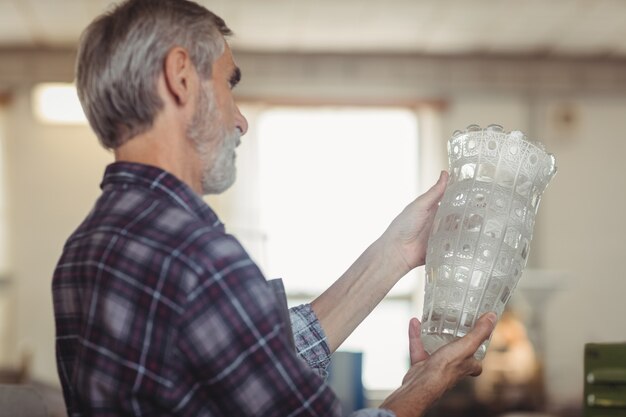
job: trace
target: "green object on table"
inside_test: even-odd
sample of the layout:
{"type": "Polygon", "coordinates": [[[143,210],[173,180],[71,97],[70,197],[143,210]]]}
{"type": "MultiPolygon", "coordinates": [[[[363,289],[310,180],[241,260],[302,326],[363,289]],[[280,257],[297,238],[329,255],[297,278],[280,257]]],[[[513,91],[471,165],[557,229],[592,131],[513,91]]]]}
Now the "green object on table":
{"type": "Polygon", "coordinates": [[[590,343],[585,345],[584,364],[584,417],[626,417],[626,343],[590,343]]]}

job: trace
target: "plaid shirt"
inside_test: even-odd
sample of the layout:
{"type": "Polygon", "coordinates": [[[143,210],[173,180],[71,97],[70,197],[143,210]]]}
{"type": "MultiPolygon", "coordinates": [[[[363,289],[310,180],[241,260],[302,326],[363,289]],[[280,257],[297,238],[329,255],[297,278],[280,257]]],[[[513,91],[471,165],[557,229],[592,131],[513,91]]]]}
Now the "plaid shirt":
{"type": "MultiPolygon", "coordinates": [[[[57,364],[69,415],[76,416],[336,416],[340,414],[340,403],[322,378],[330,359],[330,352],[318,320],[309,305],[298,306],[290,312],[297,353],[293,352],[277,307],[278,303],[261,272],[234,237],[225,233],[224,227],[209,206],[187,186],[172,175],[158,168],[128,163],[114,163],[107,168],[102,185],[103,192],[92,211],[68,240],[55,271],[52,285],[55,315],[57,364]]],[[[356,412],[356,416],[394,416],[390,411],[369,409],[356,412]]]]}

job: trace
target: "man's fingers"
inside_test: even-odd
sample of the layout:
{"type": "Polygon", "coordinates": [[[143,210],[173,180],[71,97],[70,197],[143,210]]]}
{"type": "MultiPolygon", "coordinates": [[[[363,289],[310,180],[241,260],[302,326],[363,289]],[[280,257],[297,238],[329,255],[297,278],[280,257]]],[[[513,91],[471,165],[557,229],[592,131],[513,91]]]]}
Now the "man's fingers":
{"type": "Polygon", "coordinates": [[[428,354],[425,350],[421,341],[420,332],[421,334],[421,325],[420,321],[416,318],[412,318],[409,323],[409,343],[410,359],[411,365],[413,365],[424,360],[428,358],[428,354]]]}
{"type": "Polygon", "coordinates": [[[479,376],[482,372],[482,363],[477,360],[474,361],[476,362],[472,364],[472,369],[469,374],[471,376],[475,377],[479,376]]]}
{"type": "Polygon", "coordinates": [[[468,358],[472,357],[480,345],[486,340],[487,340],[495,327],[497,317],[495,313],[489,312],[480,317],[476,322],[474,328],[462,338],[448,345],[450,349],[456,351],[456,356],[468,358]]]}
{"type": "Polygon", "coordinates": [[[481,343],[489,337],[493,331],[495,327],[497,320],[497,314],[493,312],[489,312],[482,315],[477,321],[474,327],[476,335],[480,340],[481,338],[481,343]]]}
{"type": "Polygon", "coordinates": [[[483,342],[489,338],[495,327],[497,320],[497,315],[493,312],[488,312],[480,317],[476,322],[474,328],[464,337],[469,340],[470,349],[474,350],[470,353],[473,354],[483,342]]]}
{"type": "Polygon", "coordinates": [[[418,198],[419,202],[427,207],[434,205],[440,201],[442,197],[445,190],[449,175],[446,171],[442,171],[438,180],[431,188],[418,198]]]}

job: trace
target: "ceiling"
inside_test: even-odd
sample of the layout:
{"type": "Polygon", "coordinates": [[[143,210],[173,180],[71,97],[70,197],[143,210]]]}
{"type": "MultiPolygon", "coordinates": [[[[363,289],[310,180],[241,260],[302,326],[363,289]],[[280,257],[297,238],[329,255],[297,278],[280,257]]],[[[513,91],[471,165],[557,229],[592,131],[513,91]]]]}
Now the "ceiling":
{"type": "MultiPolygon", "coordinates": [[[[224,18],[237,35],[231,40],[234,50],[284,52],[332,52],[438,54],[492,54],[626,58],[626,1],[618,0],[314,0],[200,0],[203,4],[224,18]]],[[[112,3],[108,0],[0,0],[0,48],[31,47],[74,47],[82,29],[96,16],[112,3]]]]}

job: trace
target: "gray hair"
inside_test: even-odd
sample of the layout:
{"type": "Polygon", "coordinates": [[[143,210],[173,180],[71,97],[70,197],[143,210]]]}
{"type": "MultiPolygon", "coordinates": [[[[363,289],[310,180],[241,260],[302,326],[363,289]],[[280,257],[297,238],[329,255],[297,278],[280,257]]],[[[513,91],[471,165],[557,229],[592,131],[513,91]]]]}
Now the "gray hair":
{"type": "Polygon", "coordinates": [[[131,138],[150,129],[157,113],[164,107],[157,91],[157,79],[163,68],[166,55],[175,45],[186,48],[198,73],[206,79],[210,79],[214,62],[224,52],[225,44],[224,37],[233,34],[221,18],[199,5],[187,0],[127,0],[108,12],[98,17],[87,27],[81,36],[76,63],[76,80],[78,95],[88,120],[103,146],[108,149],[115,149],[131,138]]]}

